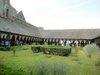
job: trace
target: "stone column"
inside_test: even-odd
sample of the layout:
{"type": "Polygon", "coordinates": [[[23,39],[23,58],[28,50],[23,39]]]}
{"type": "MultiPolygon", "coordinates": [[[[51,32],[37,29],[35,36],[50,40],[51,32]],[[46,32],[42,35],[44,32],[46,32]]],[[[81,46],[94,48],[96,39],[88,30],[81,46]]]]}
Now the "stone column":
{"type": "Polygon", "coordinates": [[[66,46],[67,40],[64,40],[64,46],[66,46]]]}

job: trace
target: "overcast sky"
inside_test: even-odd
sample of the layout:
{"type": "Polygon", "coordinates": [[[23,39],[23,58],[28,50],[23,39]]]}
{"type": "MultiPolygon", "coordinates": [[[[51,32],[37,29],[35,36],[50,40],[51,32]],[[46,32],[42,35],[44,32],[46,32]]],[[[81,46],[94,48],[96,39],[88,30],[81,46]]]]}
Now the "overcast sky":
{"type": "Polygon", "coordinates": [[[24,14],[26,21],[36,26],[40,27],[44,27],[44,29],[82,29],[86,28],[84,29],[91,28],[100,28],[100,0],[10,0],[13,7],[17,9],[17,11],[18,11],[22,10],[24,14]]]}

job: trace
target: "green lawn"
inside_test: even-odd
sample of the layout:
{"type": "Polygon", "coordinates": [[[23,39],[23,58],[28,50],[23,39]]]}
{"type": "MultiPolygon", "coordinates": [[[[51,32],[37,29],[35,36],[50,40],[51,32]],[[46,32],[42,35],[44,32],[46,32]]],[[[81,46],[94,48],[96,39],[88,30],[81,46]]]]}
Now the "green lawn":
{"type": "MultiPolygon", "coordinates": [[[[36,67],[40,68],[42,64],[42,69],[45,70],[43,66],[44,65],[48,67],[46,69],[52,68],[50,69],[54,68],[54,65],[57,69],[63,67],[62,69],[63,69],[67,72],[66,75],[100,75],[100,69],[99,71],[89,58],[87,58],[85,54],[82,49],[83,48],[73,48],[73,51],[71,55],[67,57],[65,56],[48,55],[46,55],[42,53],[33,53],[31,50],[31,46],[22,46],[24,47],[18,46],[20,47],[16,47],[16,52],[15,57],[12,52],[13,51],[0,51],[0,64],[4,65],[8,67],[11,67],[13,69],[21,69],[29,73],[32,71],[33,72],[35,72],[35,68],[38,68],[36,67]],[[74,50],[77,49],[79,50],[77,56],[74,55],[74,50]]],[[[52,75],[51,73],[50,75],[52,75]]]]}

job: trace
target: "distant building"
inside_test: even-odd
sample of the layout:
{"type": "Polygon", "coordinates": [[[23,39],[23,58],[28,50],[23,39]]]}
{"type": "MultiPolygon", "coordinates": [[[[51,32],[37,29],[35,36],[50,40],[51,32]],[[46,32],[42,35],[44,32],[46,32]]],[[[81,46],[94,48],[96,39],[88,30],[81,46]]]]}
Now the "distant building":
{"type": "Polygon", "coordinates": [[[6,44],[13,45],[11,46],[16,45],[33,44],[31,43],[38,44],[46,44],[44,43],[51,45],[61,45],[61,43],[66,46],[84,46],[88,44],[93,43],[93,42],[98,44],[99,46],[100,44],[100,29],[78,29],[62,30],[44,30],[43,27],[37,27],[27,22],[26,21],[22,11],[19,12],[14,8],[10,5],[10,0],[0,0],[0,46],[5,46],[6,44]]]}

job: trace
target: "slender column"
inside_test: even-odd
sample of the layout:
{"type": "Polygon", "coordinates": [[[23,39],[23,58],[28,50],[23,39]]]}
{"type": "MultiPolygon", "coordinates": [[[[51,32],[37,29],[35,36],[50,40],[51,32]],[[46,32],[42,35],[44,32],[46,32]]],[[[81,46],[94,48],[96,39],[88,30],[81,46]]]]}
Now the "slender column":
{"type": "Polygon", "coordinates": [[[70,46],[73,46],[73,40],[70,40],[70,46]]]}
{"type": "Polygon", "coordinates": [[[18,35],[16,38],[16,45],[19,45],[19,42],[20,40],[18,35]]]}
{"type": "Polygon", "coordinates": [[[66,46],[67,40],[64,40],[64,46],[66,46]]]}
{"type": "Polygon", "coordinates": [[[75,40],[74,44],[75,42],[75,46],[78,46],[78,40],[75,40]]]}
{"type": "Polygon", "coordinates": [[[54,41],[55,47],[57,44],[57,40],[55,38],[54,41]]]}
{"type": "Polygon", "coordinates": [[[84,40],[82,40],[82,41],[81,44],[82,42],[82,47],[84,47],[84,40]]]}
{"type": "Polygon", "coordinates": [[[28,45],[28,38],[27,36],[26,42],[28,45]]]}

